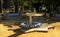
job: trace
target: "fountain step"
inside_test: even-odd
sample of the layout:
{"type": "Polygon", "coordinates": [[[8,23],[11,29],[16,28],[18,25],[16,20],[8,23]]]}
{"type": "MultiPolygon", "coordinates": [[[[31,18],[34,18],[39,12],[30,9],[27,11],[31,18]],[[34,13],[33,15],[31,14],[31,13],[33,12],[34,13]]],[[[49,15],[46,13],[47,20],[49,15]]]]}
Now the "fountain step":
{"type": "Polygon", "coordinates": [[[20,27],[24,27],[27,28],[25,27],[30,28],[34,28],[39,27],[44,23],[37,22],[33,22],[30,26],[27,21],[25,24],[25,22],[23,23],[21,23],[20,27]]]}
{"type": "Polygon", "coordinates": [[[48,32],[48,29],[53,28],[55,27],[53,26],[46,26],[48,27],[43,27],[33,28],[26,31],[25,30],[26,33],[36,31],[38,31],[41,32],[39,31],[48,32]]]}
{"type": "Polygon", "coordinates": [[[36,28],[30,29],[24,32],[27,32],[25,33],[36,31],[42,31],[47,32],[48,30],[48,28],[44,28],[46,27],[42,28],[36,28]]]}

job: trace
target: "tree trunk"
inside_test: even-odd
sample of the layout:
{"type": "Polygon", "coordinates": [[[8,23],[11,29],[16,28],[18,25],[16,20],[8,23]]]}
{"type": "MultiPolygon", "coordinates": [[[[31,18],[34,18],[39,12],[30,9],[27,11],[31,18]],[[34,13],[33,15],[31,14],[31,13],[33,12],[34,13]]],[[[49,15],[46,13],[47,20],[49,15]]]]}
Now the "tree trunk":
{"type": "Polygon", "coordinates": [[[18,7],[19,5],[17,0],[14,0],[15,2],[14,1],[15,5],[15,13],[19,12],[18,11],[18,7]]]}

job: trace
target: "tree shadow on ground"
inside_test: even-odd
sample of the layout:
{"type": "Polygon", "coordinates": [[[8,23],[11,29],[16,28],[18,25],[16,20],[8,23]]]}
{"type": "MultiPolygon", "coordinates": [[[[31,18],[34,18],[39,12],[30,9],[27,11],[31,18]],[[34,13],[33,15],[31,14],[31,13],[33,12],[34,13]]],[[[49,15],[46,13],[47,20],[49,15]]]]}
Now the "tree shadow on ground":
{"type": "Polygon", "coordinates": [[[16,33],[7,37],[17,37],[19,35],[25,34],[25,31],[29,30],[25,28],[17,28],[19,29],[11,30],[15,32],[16,33]],[[22,29],[23,29],[23,30],[22,31],[22,29]]]}
{"type": "MultiPolygon", "coordinates": [[[[16,33],[7,37],[16,37],[20,35],[25,34],[25,31],[30,30],[26,28],[19,28],[11,31],[15,32],[16,33]],[[23,31],[20,30],[24,29],[23,30],[23,31]]],[[[60,21],[52,19],[49,19],[49,20],[45,22],[49,24],[53,23],[60,22],[60,21]]]]}
{"type": "Polygon", "coordinates": [[[40,32],[47,33],[49,31],[37,31],[25,32],[26,31],[30,29],[26,28],[19,28],[14,30],[12,30],[16,33],[7,37],[16,37],[20,35],[29,33],[34,32],[40,32]]]}
{"type": "Polygon", "coordinates": [[[60,22],[60,20],[50,19],[47,21],[45,22],[49,24],[50,24],[58,22],[60,22]]]}
{"type": "MultiPolygon", "coordinates": [[[[25,31],[29,30],[29,29],[25,29],[25,28],[19,28],[14,30],[11,30],[15,32],[16,33],[7,37],[17,37],[19,35],[25,34],[25,31]],[[21,31],[23,29],[24,31],[21,31]]],[[[46,23],[51,24],[52,23],[60,22],[59,20],[49,19],[48,21],[46,21],[46,23]]],[[[5,21],[4,24],[5,24],[5,22],[8,22],[8,21],[5,21]]],[[[11,26],[11,24],[7,26],[11,26]]],[[[10,23],[10,20],[8,24],[10,23]]],[[[14,25],[16,25],[14,22],[14,25]]],[[[18,25],[18,23],[17,24],[18,25]]],[[[40,20],[39,20],[40,21],[40,20]]],[[[19,22],[20,23],[20,22],[19,22]]],[[[20,25],[20,24],[19,25],[20,25]]]]}

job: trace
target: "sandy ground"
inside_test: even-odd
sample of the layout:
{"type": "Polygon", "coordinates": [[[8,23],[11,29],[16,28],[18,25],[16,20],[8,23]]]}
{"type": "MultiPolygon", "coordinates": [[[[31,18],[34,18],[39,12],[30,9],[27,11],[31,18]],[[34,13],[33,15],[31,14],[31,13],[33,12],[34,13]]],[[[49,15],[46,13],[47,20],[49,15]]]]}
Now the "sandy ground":
{"type": "MultiPolygon", "coordinates": [[[[23,34],[16,36],[19,37],[60,37],[60,22],[55,22],[57,23],[53,23],[49,25],[54,25],[55,27],[55,29],[49,29],[49,31],[47,32],[34,32],[23,34]]],[[[7,30],[11,28],[7,28],[9,27],[2,25],[4,24],[0,24],[0,37],[7,37],[16,33],[12,31],[9,31],[7,30]]],[[[14,28],[13,26],[13,30],[15,28],[19,28],[16,26],[14,28]]],[[[13,35],[13,37],[14,37],[14,36],[13,35]]]]}

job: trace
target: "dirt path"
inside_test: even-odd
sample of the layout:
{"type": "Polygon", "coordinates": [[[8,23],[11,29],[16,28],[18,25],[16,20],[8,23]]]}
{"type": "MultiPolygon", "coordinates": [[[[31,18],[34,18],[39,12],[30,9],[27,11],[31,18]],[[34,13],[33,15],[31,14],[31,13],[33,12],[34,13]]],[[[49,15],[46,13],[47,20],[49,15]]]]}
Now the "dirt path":
{"type": "Polygon", "coordinates": [[[17,37],[60,37],[60,22],[56,22],[58,23],[54,23],[50,25],[55,25],[55,29],[54,30],[52,29],[48,29],[50,30],[46,33],[42,32],[33,32],[25,34],[20,35],[17,37]]]}
{"type": "MultiPolygon", "coordinates": [[[[54,29],[49,29],[49,31],[47,33],[43,32],[34,32],[23,34],[16,36],[19,37],[60,37],[60,22],[55,22],[57,23],[53,23],[50,25],[55,25],[55,29],[53,30],[54,29]]],[[[3,25],[4,24],[0,24],[0,37],[7,37],[14,34],[16,33],[12,31],[8,31],[9,28],[8,27],[3,25]]]]}

